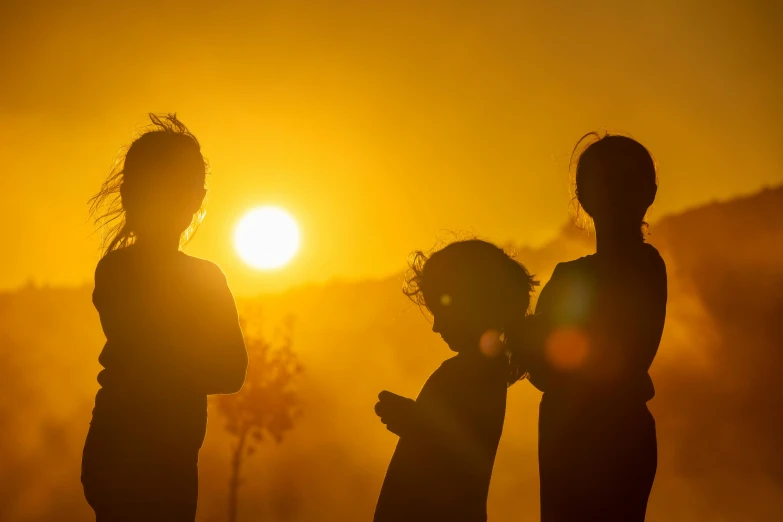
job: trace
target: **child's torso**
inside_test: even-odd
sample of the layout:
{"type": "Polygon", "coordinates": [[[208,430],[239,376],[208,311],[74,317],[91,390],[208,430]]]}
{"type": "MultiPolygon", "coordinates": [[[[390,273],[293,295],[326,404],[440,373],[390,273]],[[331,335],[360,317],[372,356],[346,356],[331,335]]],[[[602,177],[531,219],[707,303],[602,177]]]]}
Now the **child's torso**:
{"type": "Polygon", "coordinates": [[[418,413],[427,423],[422,431],[401,437],[390,463],[376,512],[375,521],[400,520],[484,520],[486,516],[486,500],[494,461],[504,422],[508,370],[505,361],[457,356],[445,362],[426,382],[416,400],[418,413]]]}
{"type": "Polygon", "coordinates": [[[117,252],[96,284],[93,300],[99,313],[107,340],[98,360],[104,368],[97,377],[101,388],[97,394],[91,427],[92,440],[107,442],[111,440],[132,446],[138,444],[146,449],[152,446],[169,446],[191,452],[198,449],[203,441],[206,427],[206,395],[193,388],[183,376],[182,364],[191,349],[206,336],[199,325],[206,323],[199,318],[208,309],[209,294],[203,290],[200,271],[194,260],[178,252],[155,258],[146,257],[131,248],[126,252],[117,252]]]}
{"type": "MultiPolygon", "coordinates": [[[[597,254],[566,263],[561,263],[541,294],[536,312],[547,314],[552,327],[546,353],[551,372],[544,376],[544,390],[551,400],[561,397],[570,402],[575,398],[585,401],[626,400],[646,402],[655,394],[648,370],[657,351],[665,320],[666,290],[665,266],[653,247],[645,244],[618,259],[603,259],[597,254]],[[581,360],[564,360],[562,369],[557,367],[557,342],[578,342],[567,336],[580,335],[585,347],[581,360]],[[553,336],[559,331],[561,338],[553,336]]],[[[533,374],[533,380],[541,376],[533,374]]]]}

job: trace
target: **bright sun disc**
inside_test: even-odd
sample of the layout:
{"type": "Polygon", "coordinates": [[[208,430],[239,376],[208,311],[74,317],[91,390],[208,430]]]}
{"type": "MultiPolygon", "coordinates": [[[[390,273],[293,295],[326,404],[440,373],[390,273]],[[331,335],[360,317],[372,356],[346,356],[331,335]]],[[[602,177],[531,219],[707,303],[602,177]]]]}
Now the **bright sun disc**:
{"type": "Polygon", "coordinates": [[[298,225],[291,215],[279,207],[265,206],[249,211],[240,221],[235,232],[235,246],[239,255],[248,265],[261,270],[269,270],[279,268],[288,263],[296,253],[299,247],[300,235],[298,225]]]}

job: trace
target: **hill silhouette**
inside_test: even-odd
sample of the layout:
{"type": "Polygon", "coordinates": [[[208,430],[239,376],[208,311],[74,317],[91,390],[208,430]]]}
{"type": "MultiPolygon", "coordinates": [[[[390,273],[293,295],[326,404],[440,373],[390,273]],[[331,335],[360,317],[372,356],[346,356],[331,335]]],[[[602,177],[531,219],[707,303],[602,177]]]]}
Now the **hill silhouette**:
{"type": "MultiPolygon", "coordinates": [[[[783,515],[783,394],[778,375],[783,358],[783,223],[776,217],[783,205],[783,186],[740,198],[699,207],[652,223],[650,239],[668,263],[670,298],[664,338],[652,372],[658,395],[649,404],[657,419],[660,452],[659,473],[650,501],[649,520],[691,521],[696,520],[775,520],[783,515]]],[[[295,317],[294,346],[307,371],[303,380],[304,416],[282,445],[263,444],[246,471],[239,520],[312,521],[356,521],[369,519],[396,439],[378,424],[372,409],[381,388],[413,396],[421,382],[449,354],[420,313],[400,292],[401,275],[380,280],[329,283],[298,288],[285,293],[240,300],[240,309],[262,322],[270,337],[289,314],[295,317]]],[[[65,521],[90,520],[90,511],[82,497],[78,471],[80,453],[90,416],[103,337],[90,300],[90,288],[38,288],[29,286],[0,296],[0,520],[65,521]]],[[[507,418],[490,493],[490,520],[534,521],[538,519],[536,420],[539,393],[525,382],[510,388],[507,418]]],[[[200,522],[224,520],[230,448],[221,418],[212,409],[207,437],[201,456],[200,522]]],[[[590,252],[590,237],[568,225],[555,240],[539,248],[518,248],[518,257],[545,282],[557,262],[590,252]]]]}

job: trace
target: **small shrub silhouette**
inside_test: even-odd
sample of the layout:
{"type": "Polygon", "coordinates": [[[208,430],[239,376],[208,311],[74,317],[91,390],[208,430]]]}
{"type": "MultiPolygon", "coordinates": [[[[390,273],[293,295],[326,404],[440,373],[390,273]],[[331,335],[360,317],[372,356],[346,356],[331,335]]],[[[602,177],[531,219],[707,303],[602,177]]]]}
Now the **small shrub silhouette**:
{"type": "Polygon", "coordinates": [[[301,413],[301,403],[297,385],[303,368],[292,348],[292,321],[289,317],[285,322],[282,334],[275,336],[281,339],[277,342],[270,342],[259,333],[248,327],[248,321],[242,321],[249,361],[245,384],[237,394],[217,396],[217,408],[226,420],[225,428],[234,438],[229,485],[228,522],[237,522],[238,493],[242,482],[241,472],[244,459],[253,455],[260,443],[271,438],[278,444],[282,441],[285,433],[293,428],[296,420],[301,413]]]}

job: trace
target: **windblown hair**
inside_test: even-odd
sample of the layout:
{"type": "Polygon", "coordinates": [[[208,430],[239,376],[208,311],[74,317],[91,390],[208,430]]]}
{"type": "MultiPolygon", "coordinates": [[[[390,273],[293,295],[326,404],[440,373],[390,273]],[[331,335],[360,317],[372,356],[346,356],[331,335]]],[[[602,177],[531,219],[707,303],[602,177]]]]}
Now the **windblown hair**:
{"type": "MultiPolygon", "coordinates": [[[[104,254],[129,246],[135,241],[137,233],[135,229],[133,216],[144,209],[144,201],[152,191],[165,184],[178,184],[183,194],[190,190],[205,190],[209,166],[201,152],[198,140],[173,113],[158,115],[149,113],[150,123],[130,145],[120,151],[108,176],[97,193],[88,200],[90,217],[103,236],[101,244],[104,254]]],[[[181,246],[193,237],[204,217],[205,209],[202,195],[201,207],[181,237],[181,246]]]]}
{"type": "Polygon", "coordinates": [[[509,383],[515,382],[524,376],[524,370],[520,368],[518,353],[512,353],[519,344],[509,339],[529,311],[531,295],[535,286],[539,284],[523,265],[501,248],[491,243],[477,239],[454,241],[441,249],[429,254],[416,250],[409,259],[409,269],[404,282],[403,293],[419,306],[431,309],[434,304],[430,300],[442,298],[436,293],[432,293],[437,289],[448,288],[464,297],[477,312],[492,313],[503,327],[502,332],[504,336],[507,355],[511,363],[509,383]]]}
{"type": "Polygon", "coordinates": [[[647,212],[654,200],[658,182],[655,161],[647,149],[637,141],[627,136],[595,132],[591,132],[581,137],[573,150],[569,164],[569,171],[573,172],[572,179],[571,215],[579,228],[589,228],[598,211],[612,216],[612,219],[625,221],[629,226],[637,227],[642,238],[647,231],[648,225],[645,220],[647,212]]]}

